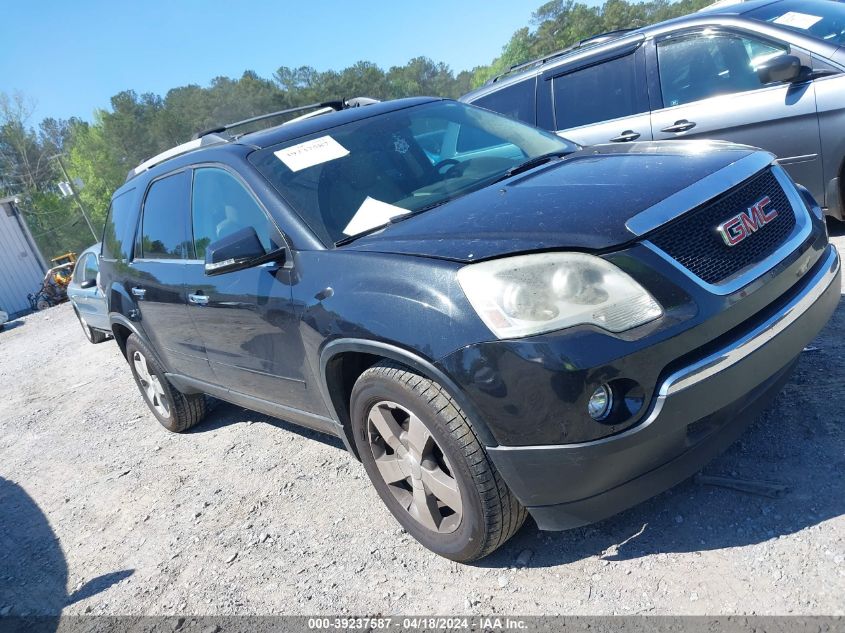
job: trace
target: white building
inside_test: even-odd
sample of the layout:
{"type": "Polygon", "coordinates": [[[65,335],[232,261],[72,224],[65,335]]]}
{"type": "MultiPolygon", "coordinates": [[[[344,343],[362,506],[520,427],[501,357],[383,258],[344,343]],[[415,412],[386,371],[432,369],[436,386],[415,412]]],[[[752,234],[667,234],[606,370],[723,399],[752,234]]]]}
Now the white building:
{"type": "Polygon", "coordinates": [[[36,293],[41,284],[47,269],[47,265],[36,244],[24,220],[18,211],[15,197],[0,198],[0,308],[12,317],[31,309],[27,296],[30,293],[36,293]]]}

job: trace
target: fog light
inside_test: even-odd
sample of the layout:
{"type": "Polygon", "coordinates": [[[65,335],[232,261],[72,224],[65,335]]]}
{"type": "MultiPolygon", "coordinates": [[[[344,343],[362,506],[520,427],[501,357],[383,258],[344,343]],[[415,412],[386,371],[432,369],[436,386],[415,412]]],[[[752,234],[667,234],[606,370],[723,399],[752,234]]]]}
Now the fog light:
{"type": "Polygon", "coordinates": [[[613,402],[612,397],[612,391],[608,385],[603,384],[594,391],[589,400],[587,407],[589,415],[595,420],[602,420],[607,417],[612,407],[613,402]]]}

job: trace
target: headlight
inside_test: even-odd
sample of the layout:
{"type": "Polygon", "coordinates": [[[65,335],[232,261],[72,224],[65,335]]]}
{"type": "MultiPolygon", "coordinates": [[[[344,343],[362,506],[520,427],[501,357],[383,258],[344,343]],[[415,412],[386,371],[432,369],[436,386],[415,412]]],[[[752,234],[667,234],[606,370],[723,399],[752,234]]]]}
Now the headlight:
{"type": "Polygon", "coordinates": [[[647,291],[622,270],[598,257],[580,253],[544,253],[511,257],[468,265],[458,271],[458,280],[469,301],[485,324],[501,339],[532,335],[581,324],[592,324],[612,332],[622,332],[662,316],[662,308],[647,291]]]}

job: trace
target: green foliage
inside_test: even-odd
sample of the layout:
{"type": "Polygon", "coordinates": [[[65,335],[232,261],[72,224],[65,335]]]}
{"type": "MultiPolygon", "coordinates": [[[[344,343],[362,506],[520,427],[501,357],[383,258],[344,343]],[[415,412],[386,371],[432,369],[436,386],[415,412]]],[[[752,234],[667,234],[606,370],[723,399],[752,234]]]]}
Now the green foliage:
{"type": "Polygon", "coordinates": [[[173,88],[164,96],[123,91],[111,98],[110,109],[97,110],[93,122],[44,120],[36,130],[28,122],[33,108],[19,95],[11,97],[0,93],[0,195],[16,194],[22,198],[21,209],[46,257],[69,250],[81,250],[93,240],[74,200],[60,197],[57,184],[63,178],[52,157],[62,152],[71,178],[80,178],[84,184],[78,193],[97,231],[102,228],[112,192],[124,182],[127,172],[149,157],[188,140],[195,132],[249,117],[294,106],[358,96],[388,99],[424,95],[457,97],[517,64],[554,52],[596,34],[622,28],[638,27],[689,13],[709,4],[709,0],[649,0],[642,2],[607,0],[600,8],[569,0],[551,0],[534,11],[531,27],[518,28],[492,64],[455,73],[446,65],[421,56],[385,70],[370,62],[360,61],[342,70],[318,71],[311,67],[279,67],[269,80],[246,70],[240,78],[217,77],[206,87],[191,85],[173,88]]]}

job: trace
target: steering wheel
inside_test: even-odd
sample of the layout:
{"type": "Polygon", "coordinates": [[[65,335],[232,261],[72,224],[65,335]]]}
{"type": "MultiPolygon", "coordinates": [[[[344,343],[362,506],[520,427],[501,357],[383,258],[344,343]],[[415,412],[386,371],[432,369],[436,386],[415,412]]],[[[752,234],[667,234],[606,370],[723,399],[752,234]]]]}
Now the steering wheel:
{"type": "Polygon", "coordinates": [[[446,172],[440,171],[445,167],[449,167],[453,168],[461,164],[458,160],[452,158],[448,158],[440,161],[433,166],[433,169],[438,172],[445,175],[446,172]]]}

